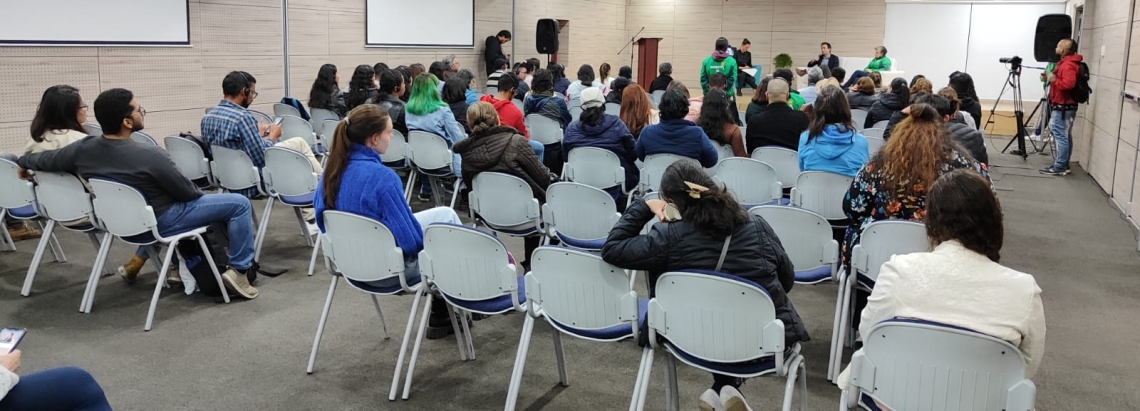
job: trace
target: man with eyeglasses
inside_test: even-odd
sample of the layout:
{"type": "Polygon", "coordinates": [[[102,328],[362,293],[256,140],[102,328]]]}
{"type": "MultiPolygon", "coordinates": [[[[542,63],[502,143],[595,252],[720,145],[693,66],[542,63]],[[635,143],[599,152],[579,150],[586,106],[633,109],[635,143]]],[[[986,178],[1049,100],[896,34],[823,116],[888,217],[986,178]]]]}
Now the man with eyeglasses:
{"type": "MultiPolygon", "coordinates": [[[[315,172],[321,173],[322,169],[306,140],[296,135],[281,141],[282,133],[282,126],[270,124],[260,124],[248,109],[258,95],[256,79],[245,71],[233,71],[226,75],[222,84],[224,99],[201,119],[200,127],[204,138],[207,143],[245,152],[257,168],[265,167],[264,149],[275,146],[288,148],[299,152],[307,158],[315,172]]],[[[310,235],[317,233],[318,229],[315,223],[315,213],[312,208],[303,208],[302,213],[308,225],[310,235]]],[[[235,192],[251,199],[259,194],[256,186],[235,192]]]]}
{"type": "Polygon", "coordinates": [[[255,266],[252,215],[252,207],[248,198],[235,194],[203,194],[196,185],[181,174],[165,150],[153,145],[136,143],[130,139],[132,132],[143,130],[146,111],[139,104],[131,91],[124,89],[111,89],[100,94],[94,104],[95,115],[104,133],[100,136],[90,136],[57,150],[25,155],[17,160],[21,178],[32,179],[27,170],[74,173],[85,179],[98,176],[131,186],[140,192],[154,211],[159,233],[165,236],[216,223],[226,223],[229,239],[228,257],[230,266],[223,275],[223,281],[227,289],[247,299],[258,297],[258,290],[250,285],[247,276],[248,271],[255,266]]]}

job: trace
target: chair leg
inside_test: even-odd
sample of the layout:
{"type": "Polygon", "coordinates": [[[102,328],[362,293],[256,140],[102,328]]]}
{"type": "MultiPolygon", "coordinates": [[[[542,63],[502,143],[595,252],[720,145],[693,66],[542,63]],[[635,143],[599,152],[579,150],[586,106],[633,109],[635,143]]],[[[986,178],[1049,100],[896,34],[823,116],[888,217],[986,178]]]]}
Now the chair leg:
{"type": "Polygon", "coordinates": [[[419,303],[421,298],[424,294],[423,284],[421,289],[417,290],[413,299],[413,303],[409,312],[409,316],[405,330],[395,369],[389,396],[389,401],[395,401],[396,395],[399,385],[403,363],[408,346],[409,340],[411,336],[419,303]]]}
{"type": "Polygon", "coordinates": [[[475,349],[473,343],[473,337],[470,330],[470,313],[465,311],[461,311],[460,319],[466,344],[466,351],[468,355],[468,360],[474,361],[476,357],[475,349]]]}
{"type": "Polygon", "coordinates": [[[564,387],[569,386],[568,378],[567,374],[565,356],[562,343],[561,332],[556,329],[552,333],[560,380],[560,385],[564,387]]]}
{"type": "Polygon", "coordinates": [[[676,360],[672,354],[666,353],[665,358],[666,362],[665,369],[666,378],[665,382],[666,384],[665,391],[666,411],[679,411],[679,398],[677,378],[676,360]]]}
{"type": "MultiPolygon", "coordinates": [[[[165,284],[172,255],[177,248],[172,244],[168,247],[163,260],[162,265],[152,298],[144,328],[144,331],[149,331],[152,329],[153,319],[161,292],[165,284]]],[[[203,244],[203,250],[208,250],[203,244]]],[[[226,295],[225,291],[223,291],[223,295],[226,295]]],[[[222,290],[226,289],[223,286],[222,290]]]]}
{"type": "Polygon", "coordinates": [[[79,310],[82,313],[90,313],[92,307],[96,289],[98,285],[100,268],[104,266],[112,243],[115,237],[109,233],[103,233],[102,239],[99,243],[99,247],[92,268],[79,310]]]}
{"type": "Polygon", "coordinates": [[[313,245],[313,249],[308,269],[308,276],[312,276],[314,272],[315,264],[318,254],[320,251],[322,239],[323,236],[319,233],[315,236],[317,237],[315,242],[313,245]]]}
{"type": "Polygon", "coordinates": [[[408,180],[405,185],[404,192],[406,202],[410,204],[410,200],[414,182],[415,182],[417,175],[417,171],[413,168],[409,168],[408,180]]]}
{"type": "Polygon", "coordinates": [[[450,208],[454,209],[456,204],[457,198],[460,190],[459,190],[461,182],[460,178],[456,178],[453,187],[453,194],[450,203],[450,208]]]}
{"type": "MultiPolygon", "coordinates": [[[[790,411],[798,375],[802,368],[803,360],[803,356],[796,356],[791,362],[788,367],[789,372],[786,376],[785,391],[781,411],[790,411]]],[[[806,402],[806,397],[801,397],[801,403],[806,402]]]]}
{"type": "Polygon", "coordinates": [[[162,254],[162,248],[158,244],[154,244],[147,247],[148,257],[149,261],[155,266],[156,273],[160,272],[162,268],[161,263],[161,259],[159,258],[162,254]]]}
{"type": "MultiPolygon", "coordinates": [[[[231,303],[229,293],[224,290],[226,290],[221,273],[217,270],[217,266],[203,237],[197,234],[195,237],[204,253],[205,259],[211,269],[218,284],[219,289],[223,291],[222,294],[223,299],[226,304],[231,303]]],[[[181,257],[182,262],[186,260],[181,257]]]]}
{"type": "Polygon", "coordinates": [[[639,368],[638,380],[635,383],[635,387],[633,397],[633,404],[630,411],[640,411],[644,410],[651,373],[654,360],[653,350],[649,347],[644,347],[642,354],[641,364],[639,368]]]}
{"type": "MultiPolygon", "coordinates": [[[[101,248],[101,243],[98,236],[92,231],[87,233],[88,237],[91,242],[96,250],[97,254],[101,248]]],[[[104,264],[98,265],[101,269],[103,276],[110,276],[114,274],[114,271],[107,268],[104,264]]]]}
{"type": "Polygon", "coordinates": [[[323,334],[324,328],[326,324],[337,285],[339,280],[338,276],[333,275],[325,303],[319,320],[318,325],[306,371],[307,374],[312,374],[314,369],[316,357],[323,334]]]}
{"type": "Polygon", "coordinates": [[[51,241],[53,232],[56,222],[53,220],[49,220],[47,226],[43,228],[42,235],[38,242],[36,250],[30,265],[29,266],[21,292],[22,296],[27,297],[30,295],[31,287],[45,250],[51,241]]]}
{"type": "Polygon", "coordinates": [[[847,277],[843,290],[842,309],[837,338],[834,343],[833,360],[835,365],[833,370],[837,378],[843,367],[842,364],[844,349],[851,322],[850,314],[851,310],[850,306],[852,302],[852,293],[856,280],[852,275],[847,277]]]}
{"type": "Polygon", "coordinates": [[[800,411],[807,411],[808,409],[807,402],[808,404],[808,393],[806,375],[806,360],[802,360],[799,365],[799,374],[801,394],[800,396],[801,400],[800,411]]]}
{"type": "Polygon", "coordinates": [[[410,388],[419,351],[427,326],[430,315],[430,309],[433,302],[430,297],[426,302],[420,320],[419,329],[409,362],[408,367],[409,367],[405,378],[402,399],[407,400],[410,394],[410,388]]]}
{"type": "Polygon", "coordinates": [[[467,361],[466,346],[462,330],[457,320],[455,309],[451,304],[447,304],[448,316],[456,339],[460,361],[467,361]]]}
{"type": "Polygon", "coordinates": [[[307,226],[307,222],[305,221],[300,208],[296,207],[292,207],[295,215],[299,224],[302,236],[306,238],[307,244],[310,247],[314,245],[312,236],[309,235],[307,226]]]}
{"type": "Polygon", "coordinates": [[[839,331],[843,308],[843,299],[847,276],[841,271],[839,275],[839,280],[837,294],[836,305],[834,314],[832,334],[828,368],[828,372],[826,376],[829,381],[834,381],[838,373],[835,369],[836,364],[835,353],[838,349],[837,346],[839,339],[839,331]]]}
{"type": "MultiPolygon", "coordinates": [[[[2,249],[6,251],[16,251],[17,249],[14,241],[6,229],[0,231],[0,243],[3,247],[2,249]]],[[[0,209],[0,221],[6,228],[7,217],[7,213],[6,209],[0,209]]]]}
{"type": "Polygon", "coordinates": [[[522,376],[529,348],[529,344],[533,331],[535,319],[528,315],[525,319],[521,333],[519,345],[516,353],[516,357],[510,380],[507,397],[507,401],[504,410],[507,411],[515,411],[522,380],[522,376]]]}
{"type": "Polygon", "coordinates": [[[261,219],[258,223],[258,230],[255,236],[255,252],[254,261],[260,261],[260,253],[266,232],[269,220],[272,210],[272,206],[274,201],[274,197],[269,197],[266,201],[266,205],[261,219]]]}
{"type": "MultiPolygon", "coordinates": [[[[49,238],[50,240],[49,245],[51,248],[55,262],[67,262],[66,255],[65,255],[54,233],[54,230],[49,230],[52,231],[49,236],[48,230],[42,223],[38,223],[43,233],[43,238],[49,238]]],[[[54,220],[49,220],[48,227],[54,227],[55,224],[54,220]]]]}
{"type": "Polygon", "coordinates": [[[371,297],[373,303],[380,318],[380,321],[384,335],[385,340],[391,339],[390,338],[386,325],[385,318],[380,306],[376,295],[372,294],[371,297]]]}

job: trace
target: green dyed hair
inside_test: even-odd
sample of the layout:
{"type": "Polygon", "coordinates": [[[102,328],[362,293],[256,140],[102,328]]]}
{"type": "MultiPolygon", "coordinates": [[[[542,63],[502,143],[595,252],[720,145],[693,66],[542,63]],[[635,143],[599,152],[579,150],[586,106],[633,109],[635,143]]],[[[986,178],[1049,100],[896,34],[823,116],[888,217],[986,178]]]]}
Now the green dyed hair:
{"type": "Polygon", "coordinates": [[[433,75],[426,73],[422,73],[414,79],[410,96],[406,108],[407,112],[414,115],[425,115],[436,111],[442,108],[447,108],[450,106],[444,102],[437,88],[439,80],[433,75]]]}

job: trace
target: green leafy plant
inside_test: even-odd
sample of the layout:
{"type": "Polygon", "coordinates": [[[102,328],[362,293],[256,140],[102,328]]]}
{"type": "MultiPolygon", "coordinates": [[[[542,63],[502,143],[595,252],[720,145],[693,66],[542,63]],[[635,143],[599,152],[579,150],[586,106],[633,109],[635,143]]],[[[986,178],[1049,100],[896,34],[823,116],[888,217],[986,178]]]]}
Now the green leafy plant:
{"type": "Polygon", "coordinates": [[[781,53],[773,58],[773,64],[777,69],[782,68],[789,68],[793,67],[793,61],[789,54],[781,53]]]}

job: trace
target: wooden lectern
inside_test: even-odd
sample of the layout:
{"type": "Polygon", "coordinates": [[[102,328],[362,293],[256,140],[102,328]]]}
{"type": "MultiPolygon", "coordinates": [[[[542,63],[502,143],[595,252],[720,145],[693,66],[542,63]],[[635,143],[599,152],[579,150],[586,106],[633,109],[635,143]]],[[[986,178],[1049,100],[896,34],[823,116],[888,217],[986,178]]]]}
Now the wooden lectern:
{"type": "Polygon", "coordinates": [[[637,47],[637,58],[638,70],[636,78],[634,80],[647,90],[652,81],[656,78],[657,74],[658,58],[658,49],[659,43],[662,38],[642,38],[636,41],[637,47]]]}

